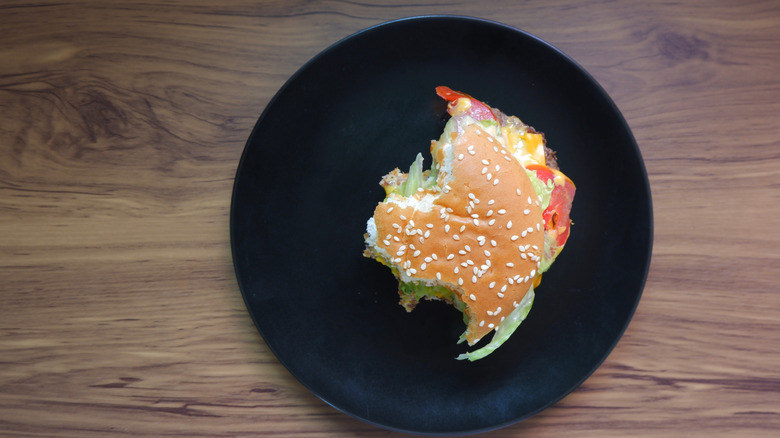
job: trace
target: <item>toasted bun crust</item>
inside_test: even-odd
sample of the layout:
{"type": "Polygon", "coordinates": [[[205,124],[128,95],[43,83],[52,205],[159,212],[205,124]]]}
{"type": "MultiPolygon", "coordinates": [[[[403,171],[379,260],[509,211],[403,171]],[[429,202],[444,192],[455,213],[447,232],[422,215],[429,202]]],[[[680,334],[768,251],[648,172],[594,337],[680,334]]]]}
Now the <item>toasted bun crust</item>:
{"type": "Polygon", "coordinates": [[[376,245],[370,250],[383,256],[401,281],[421,281],[431,285],[442,285],[455,292],[466,306],[465,313],[470,318],[465,338],[471,346],[494,329],[518,305],[530,288],[539,266],[544,240],[544,227],[540,202],[524,169],[496,140],[476,123],[465,127],[452,141],[436,148],[434,158],[439,167],[438,186],[432,190],[421,191],[409,198],[391,195],[377,206],[373,217],[376,230],[376,245]]]}

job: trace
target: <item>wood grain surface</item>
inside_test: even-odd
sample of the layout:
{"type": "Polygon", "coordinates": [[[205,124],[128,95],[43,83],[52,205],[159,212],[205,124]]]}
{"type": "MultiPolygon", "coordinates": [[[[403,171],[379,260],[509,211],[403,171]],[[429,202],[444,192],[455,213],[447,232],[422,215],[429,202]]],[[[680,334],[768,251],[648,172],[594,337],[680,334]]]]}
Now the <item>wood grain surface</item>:
{"type": "Polygon", "coordinates": [[[730,436],[780,436],[780,4],[775,1],[541,1],[449,2],[257,1],[170,1],[0,2],[0,436],[100,437],[105,436],[401,436],[344,415],[313,396],[279,364],[255,329],[244,306],[232,269],[228,220],[233,179],[245,141],[264,106],[292,73],[323,48],[365,27],[400,17],[437,13],[479,16],[527,30],[558,47],[589,71],[611,95],[634,131],[650,176],[655,216],[655,245],[649,279],[635,317],[616,349],[580,388],[538,416],[484,436],[730,436]]]}

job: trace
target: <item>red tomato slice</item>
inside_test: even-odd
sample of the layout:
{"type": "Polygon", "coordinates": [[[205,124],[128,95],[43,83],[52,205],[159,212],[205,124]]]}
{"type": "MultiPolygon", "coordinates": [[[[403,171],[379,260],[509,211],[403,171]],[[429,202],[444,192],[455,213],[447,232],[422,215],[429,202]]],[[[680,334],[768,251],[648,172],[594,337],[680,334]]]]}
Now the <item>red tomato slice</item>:
{"type": "Polygon", "coordinates": [[[553,237],[558,245],[557,250],[553,250],[553,255],[565,244],[570,232],[571,221],[569,217],[576,188],[572,181],[561,172],[541,165],[528,165],[527,170],[536,171],[537,177],[546,183],[552,179],[554,187],[551,193],[551,197],[550,202],[547,208],[543,213],[543,217],[545,224],[545,229],[548,234],[553,237]]]}
{"type": "Polygon", "coordinates": [[[448,113],[453,117],[458,99],[463,98],[469,99],[471,104],[466,111],[469,116],[476,120],[498,120],[490,107],[482,102],[464,93],[450,89],[449,87],[443,86],[439,86],[435,88],[438,95],[449,102],[448,107],[448,113]]]}

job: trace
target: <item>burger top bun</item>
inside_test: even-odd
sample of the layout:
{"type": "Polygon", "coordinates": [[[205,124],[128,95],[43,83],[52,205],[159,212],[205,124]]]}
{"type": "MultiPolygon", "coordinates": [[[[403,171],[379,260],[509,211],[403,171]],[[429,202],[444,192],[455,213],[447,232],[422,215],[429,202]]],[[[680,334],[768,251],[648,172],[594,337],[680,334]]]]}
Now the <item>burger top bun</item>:
{"type": "MultiPolygon", "coordinates": [[[[438,172],[435,187],[419,189],[409,197],[392,193],[377,206],[368,227],[367,251],[390,266],[400,282],[421,282],[430,286],[443,286],[451,291],[461,303],[468,324],[464,337],[471,346],[496,328],[519,304],[527,294],[539,269],[544,243],[544,228],[541,203],[524,168],[480,123],[461,123],[456,130],[431,145],[434,166],[438,172]]],[[[402,304],[410,311],[417,301],[402,294],[402,304]]]]}

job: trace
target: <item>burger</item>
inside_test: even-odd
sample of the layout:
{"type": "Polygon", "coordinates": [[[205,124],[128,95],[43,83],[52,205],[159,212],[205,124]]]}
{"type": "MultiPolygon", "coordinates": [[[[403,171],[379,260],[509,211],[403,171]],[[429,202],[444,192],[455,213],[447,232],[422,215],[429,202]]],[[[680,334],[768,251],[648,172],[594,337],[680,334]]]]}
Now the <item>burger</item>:
{"type": "Polygon", "coordinates": [[[445,301],[461,311],[466,328],[459,340],[473,346],[493,331],[492,339],[478,349],[458,355],[457,359],[478,360],[492,353],[512,335],[529,313],[543,273],[548,270],[565,245],[572,224],[569,216],[576,186],[559,169],[554,151],[547,147],[544,135],[521,121],[464,93],[439,85],[436,93],[448,102],[447,111],[450,116],[439,139],[431,141],[430,150],[433,161],[430,169],[424,170],[422,154],[418,154],[407,173],[395,168],[380,180],[387,197],[377,205],[367,224],[364,255],[388,266],[399,282],[400,305],[411,312],[421,299],[445,301]]]}

